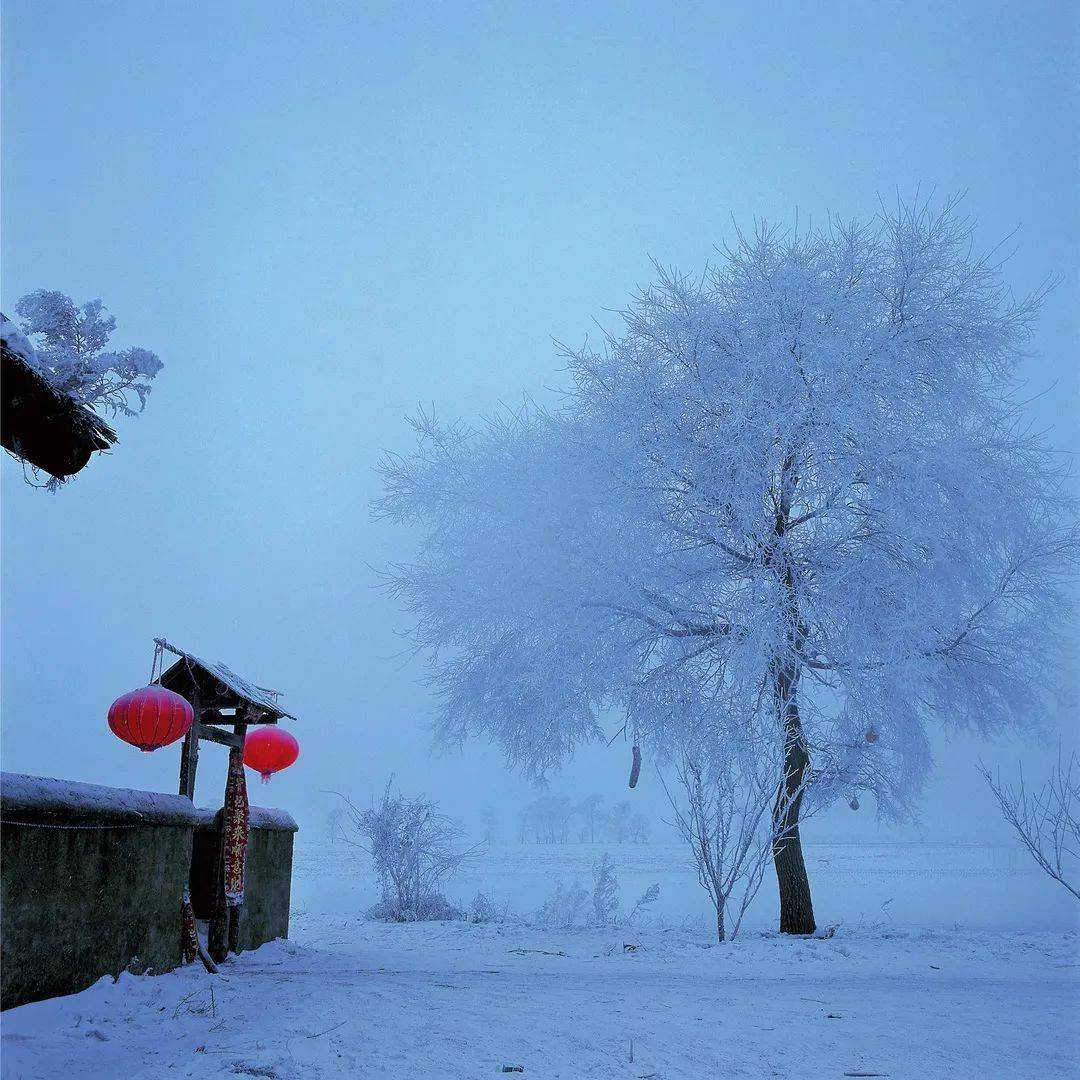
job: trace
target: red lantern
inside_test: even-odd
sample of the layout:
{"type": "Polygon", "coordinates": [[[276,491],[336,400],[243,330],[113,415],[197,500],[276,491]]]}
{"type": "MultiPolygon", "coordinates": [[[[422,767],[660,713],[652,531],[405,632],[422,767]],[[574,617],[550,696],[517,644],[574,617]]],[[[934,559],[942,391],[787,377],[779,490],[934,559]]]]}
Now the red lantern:
{"type": "Polygon", "coordinates": [[[264,784],[268,782],[272,774],[290,766],[298,759],[299,747],[297,740],[288,732],[273,726],[259,728],[246,736],[243,759],[246,766],[260,773],[264,784]]]}
{"type": "Polygon", "coordinates": [[[158,685],[150,685],[123,695],[114,702],[108,711],[108,723],[114,735],[145,752],[167,745],[185,736],[193,724],[193,711],[191,705],[181,696],[158,685]]]}

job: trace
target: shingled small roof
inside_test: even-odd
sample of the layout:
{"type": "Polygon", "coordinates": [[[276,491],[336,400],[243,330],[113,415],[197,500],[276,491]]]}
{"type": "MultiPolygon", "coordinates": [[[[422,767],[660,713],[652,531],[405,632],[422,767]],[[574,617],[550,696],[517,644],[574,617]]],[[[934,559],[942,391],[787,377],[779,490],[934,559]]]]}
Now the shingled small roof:
{"type": "Polygon", "coordinates": [[[187,696],[186,691],[199,690],[202,705],[225,707],[249,706],[261,715],[249,716],[247,722],[272,723],[283,717],[295,720],[295,716],[285,711],[278,702],[280,695],[278,691],[258,686],[240,677],[223,663],[208,661],[174,646],[163,639],[155,639],[156,644],[180,657],[173,665],[164,671],[157,681],[166,688],[187,696]]]}

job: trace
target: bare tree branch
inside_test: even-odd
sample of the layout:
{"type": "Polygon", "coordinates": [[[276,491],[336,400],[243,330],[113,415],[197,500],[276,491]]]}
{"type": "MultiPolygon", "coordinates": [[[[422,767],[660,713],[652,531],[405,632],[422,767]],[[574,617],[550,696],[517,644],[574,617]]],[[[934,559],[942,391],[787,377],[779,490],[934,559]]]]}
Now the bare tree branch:
{"type": "Polygon", "coordinates": [[[1021,768],[1016,783],[1004,783],[999,774],[995,779],[983,764],[978,769],[992,791],[1006,821],[1011,825],[1034,860],[1047,874],[1080,901],[1080,770],[1074,753],[1064,764],[1060,752],[1057,762],[1045,784],[1037,791],[1027,790],[1021,768]]]}

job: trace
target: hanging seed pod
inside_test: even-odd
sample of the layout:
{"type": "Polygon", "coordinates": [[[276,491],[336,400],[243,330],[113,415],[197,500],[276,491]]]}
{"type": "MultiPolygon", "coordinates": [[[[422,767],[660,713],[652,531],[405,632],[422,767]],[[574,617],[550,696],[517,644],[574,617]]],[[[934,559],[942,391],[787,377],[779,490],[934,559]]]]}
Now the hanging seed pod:
{"type": "Polygon", "coordinates": [[[872,725],[866,732],[864,737],[866,742],[872,744],[878,742],[878,734],[875,728],[872,725]]]}
{"type": "Polygon", "coordinates": [[[641,752],[639,747],[635,745],[632,749],[632,766],[629,781],[629,787],[632,789],[636,787],[639,778],[641,767],[641,752]]]}
{"type": "Polygon", "coordinates": [[[857,811],[860,809],[860,805],[859,801],[857,797],[853,795],[849,803],[849,806],[852,811],[857,811]]]}

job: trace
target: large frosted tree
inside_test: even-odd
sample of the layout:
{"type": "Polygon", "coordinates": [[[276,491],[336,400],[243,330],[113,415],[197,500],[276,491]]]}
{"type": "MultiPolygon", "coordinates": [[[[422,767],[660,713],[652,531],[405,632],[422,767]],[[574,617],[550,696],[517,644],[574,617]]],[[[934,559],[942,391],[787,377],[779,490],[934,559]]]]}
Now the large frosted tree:
{"type": "Polygon", "coordinates": [[[658,761],[691,750],[699,762],[761,747],[778,761],[774,857],[784,932],[810,933],[816,927],[798,827],[805,797],[823,805],[841,793],[869,791],[886,817],[907,813],[929,767],[928,726],[937,723],[990,735],[1009,726],[1038,726],[1060,672],[1068,576],[1076,549],[1063,476],[1052,453],[1026,425],[1014,382],[1039,301],[1013,302],[993,261],[971,255],[970,228],[951,204],[938,211],[916,204],[859,224],[832,223],[824,232],[758,228],[697,279],[666,272],[623,313],[622,328],[596,348],[567,351],[572,383],[556,409],[529,402],[466,427],[418,416],[414,453],[387,457],[381,512],[420,531],[416,557],[387,571],[391,587],[411,615],[413,641],[429,653],[443,739],[490,736],[530,775],[541,778],[582,744],[623,726],[658,761]]]}

